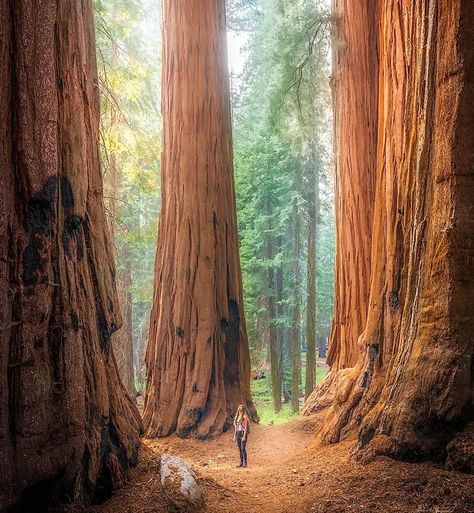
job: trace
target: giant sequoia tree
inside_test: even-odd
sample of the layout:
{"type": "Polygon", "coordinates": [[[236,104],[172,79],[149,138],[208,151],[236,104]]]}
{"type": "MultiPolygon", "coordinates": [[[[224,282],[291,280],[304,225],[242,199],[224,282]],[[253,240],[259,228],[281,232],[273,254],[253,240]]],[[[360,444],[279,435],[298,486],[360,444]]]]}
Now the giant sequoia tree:
{"type": "Polygon", "coordinates": [[[163,4],[164,27],[163,36],[163,93],[164,144],[162,162],[162,200],[157,249],[154,298],[150,321],[149,339],[146,357],[148,378],[144,418],[148,436],[164,436],[172,432],[182,436],[204,437],[225,430],[232,413],[239,403],[244,403],[255,417],[255,413],[250,394],[250,359],[244,318],[236,220],[233,175],[224,4],[223,0],[165,0],[163,4]]]}
{"type": "MultiPolygon", "coordinates": [[[[322,435],[329,442],[340,440],[348,428],[357,427],[359,449],[369,454],[380,453],[409,458],[444,456],[447,443],[472,419],[473,410],[474,270],[474,225],[472,219],[474,188],[472,154],[474,143],[474,49],[470,35],[474,17],[474,5],[468,0],[429,0],[418,2],[402,0],[371,1],[376,23],[367,23],[365,9],[348,0],[336,1],[339,10],[336,62],[336,132],[338,140],[338,174],[344,164],[340,156],[347,150],[340,145],[355,127],[346,118],[358,119],[350,110],[361,104],[373,86],[371,77],[378,64],[379,111],[368,112],[367,127],[378,125],[377,155],[367,152],[364,166],[357,161],[367,142],[355,140],[354,153],[345,154],[351,183],[338,183],[346,194],[368,174],[367,189],[375,184],[373,205],[370,194],[350,194],[346,208],[356,208],[368,214],[373,209],[373,222],[368,233],[363,233],[362,242],[371,241],[370,278],[369,304],[364,301],[356,308],[367,306],[364,325],[349,312],[344,325],[360,327],[348,333],[341,332],[336,317],[332,353],[333,367],[326,381],[308,400],[306,413],[329,407],[322,435]],[[380,34],[380,50],[376,45],[380,34]],[[374,66],[366,66],[371,58],[374,66]]],[[[354,297],[367,293],[367,278],[364,274],[362,282],[351,282],[352,295],[343,295],[341,285],[336,290],[339,311],[354,297]]],[[[338,259],[338,277],[344,264],[349,274],[360,272],[352,259],[338,259]]],[[[457,448],[455,440],[447,447],[452,457],[457,448]]],[[[343,242],[338,236],[338,251],[344,253],[343,242]]]]}
{"type": "Polygon", "coordinates": [[[370,0],[366,2],[356,2],[349,0],[336,0],[333,7],[333,65],[334,117],[335,121],[334,142],[336,165],[335,188],[336,216],[336,237],[335,302],[328,361],[333,368],[340,369],[354,365],[358,358],[357,338],[363,329],[366,318],[370,276],[370,252],[377,142],[378,76],[378,44],[377,29],[379,0],[370,0]]]}
{"type": "Polygon", "coordinates": [[[1,402],[0,435],[0,510],[18,502],[21,509],[46,510],[46,503],[61,499],[100,499],[120,483],[130,464],[136,459],[140,422],[138,414],[120,382],[110,346],[110,336],[120,325],[114,281],[115,272],[102,201],[102,188],[98,151],[98,101],[93,20],[90,2],[17,0],[0,2],[0,158],[1,174],[0,201],[0,350],[1,402]]]}

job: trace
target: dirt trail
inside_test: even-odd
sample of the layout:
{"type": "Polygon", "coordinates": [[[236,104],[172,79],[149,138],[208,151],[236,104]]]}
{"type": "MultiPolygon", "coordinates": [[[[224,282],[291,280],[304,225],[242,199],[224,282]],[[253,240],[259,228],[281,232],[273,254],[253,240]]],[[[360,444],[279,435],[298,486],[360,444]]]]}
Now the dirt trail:
{"type": "Polygon", "coordinates": [[[247,512],[271,512],[282,511],[282,496],[275,492],[276,485],[281,491],[285,490],[285,501],[289,501],[290,492],[299,493],[299,488],[305,479],[298,470],[297,460],[304,459],[304,453],[313,437],[311,433],[302,431],[299,424],[290,423],[280,426],[253,426],[249,438],[247,449],[249,466],[245,468],[236,468],[239,461],[238,451],[230,433],[225,434],[216,440],[204,442],[194,441],[184,442],[174,437],[168,441],[149,443],[154,450],[160,450],[181,455],[195,470],[211,479],[206,482],[207,500],[211,512],[233,512],[239,510],[238,504],[247,512]]]}
{"type": "Polygon", "coordinates": [[[183,440],[173,436],[159,440],[144,440],[140,463],[131,480],[114,498],[93,511],[97,513],[158,513],[169,511],[162,497],[159,481],[159,458],[163,452],[181,456],[197,472],[206,498],[205,512],[214,513],[349,513],[353,512],[378,513],[474,513],[474,476],[448,471],[442,467],[431,463],[409,464],[381,458],[367,465],[362,465],[349,456],[353,443],[348,442],[329,447],[314,447],[314,425],[303,418],[281,426],[253,426],[248,442],[249,468],[236,468],[238,453],[229,432],[211,441],[183,440]]]}

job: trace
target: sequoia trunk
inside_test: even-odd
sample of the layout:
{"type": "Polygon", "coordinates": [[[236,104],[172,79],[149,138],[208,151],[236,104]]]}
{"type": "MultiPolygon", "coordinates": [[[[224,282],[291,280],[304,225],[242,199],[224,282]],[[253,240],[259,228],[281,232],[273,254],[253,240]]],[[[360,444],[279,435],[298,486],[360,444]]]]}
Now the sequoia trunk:
{"type": "Polygon", "coordinates": [[[0,511],[18,502],[21,511],[48,509],[47,505],[60,499],[103,499],[122,481],[130,464],[136,461],[140,427],[139,415],[120,382],[110,346],[110,336],[121,324],[115,289],[112,248],[104,212],[98,150],[98,99],[92,7],[89,1],[82,2],[46,0],[40,6],[30,0],[0,1],[0,165],[1,169],[0,204],[0,345],[1,406],[0,431],[0,511]]]}
{"type": "Polygon", "coordinates": [[[371,231],[375,190],[375,173],[377,142],[378,78],[378,10],[379,0],[356,1],[352,0],[334,0],[333,47],[333,91],[335,156],[336,250],[334,315],[327,358],[333,370],[354,366],[359,356],[358,338],[365,326],[370,280],[371,231]]]}
{"type": "Polygon", "coordinates": [[[243,403],[255,419],[256,413],[250,395],[250,361],[243,307],[233,177],[224,0],[165,0],[163,4],[164,27],[163,32],[163,93],[164,144],[162,162],[162,201],[158,238],[154,296],[146,358],[148,378],[144,418],[148,436],[164,436],[175,431],[180,436],[204,437],[224,431],[239,403],[243,403]]]}
{"type": "MultiPolygon", "coordinates": [[[[474,52],[470,35],[474,19],[474,5],[468,0],[429,0],[422,2],[403,0],[384,0],[380,7],[380,106],[378,118],[379,136],[375,179],[376,188],[372,237],[371,282],[366,324],[360,338],[361,354],[356,365],[325,388],[334,389],[322,435],[328,441],[338,441],[348,428],[357,427],[359,435],[358,449],[369,455],[381,453],[406,458],[432,457],[438,459],[445,457],[447,444],[473,417],[473,402],[474,278],[474,225],[472,214],[474,191],[472,152],[474,145],[474,52]]],[[[307,413],[321,405],[324,386],[309,399],[307,413]]],[[[370,53],[366,42],[362,41],[352,51],[364,55],[370,53]]],[[[463,464],[451,456],[450,465],[463,469],[463,464]]],[[[455,440],[447,448],[455,454],[455,440]]]]}

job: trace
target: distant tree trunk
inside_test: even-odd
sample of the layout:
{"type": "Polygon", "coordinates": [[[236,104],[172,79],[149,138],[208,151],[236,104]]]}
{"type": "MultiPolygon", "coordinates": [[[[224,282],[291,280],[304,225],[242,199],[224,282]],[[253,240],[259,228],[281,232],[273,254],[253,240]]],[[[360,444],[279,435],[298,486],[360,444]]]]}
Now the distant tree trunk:
{"type": "Polygon", "coordinates": [[[328,334],[324,335],[319,335],[318,340],[318,355],[321,359],[326,357],[327,335],[328,334]]]}
{"type": "Polygon", "coordinates": [[[117,272],[117,283],[119,302],[121,309],[123,323],[121,329],[116,332],[111,338],[112,346],[121,380],[131,397],[135,397],[134,373],[133,364],[134,360],[133,355],[132,311],[132,299],[130,291],[131,281],[131,265],[127,248],[123,247],[117,251],[121,268],[117,272]]]}
{"type": "Polygon", "coordinates": [[[164,25],[163,92],[164,145],[162,163],[162,206],[159,226],[154,295],[146,359],[148,378],[144,418],[148,436],[166,436],[174,431],[180,436],[206,437],[227,429],[238,404],[244,403],[253,418],[257,418],[250,392],[250,359],[244,315],[239,257],[233,176],[224,0],[165,0],[163,4],[164,25]]]}
{"type": "MultiPolygon", "coordinates": [[[[270,360],[271,370],[272,392],[274,411],[277,413],[281,411],[282,380],[280,360],[281,358],[281,351],[279,345],[280,340],[278,336],[276,322],[277,317],[276,306],[276,289],[275,270],[270,262],[267,270],[267,286],[268,310],[269,322],[270,344],[270,360]]],[[[266,255],[268,262],[272,261],[274,257],[274,250],[271,215],[271,207],[267,212],[269,220],[268,232],[266,238],[266,255]]]]}
{"type": "Polygon", "coordinates": [[[336,230],[335,298],[333,320],[327,357],[328,363],[334,370],[354,366],[361,352],[357,342],[366,322],[370,279],[371,251],[371,234],[375,188],[375,172],[377,145],[378,71],[378,46],[379,0],[368,0],[364,2],[349,0],[333,0],[333,94],[334,117],[336,230]],[[365,45],[364,52],[360,51],[361,45],[365,45]]]}
{"type": "Polygon", "coordinates": [[[332,37],[333,59],[333,81],[332,85],[334,120],[336,245],[334,313],[327,355],[330,371],[323,382],[306,401],[304,410],[306,414],[328,407],[335,401],[334,395],[339,383],[356,363],[362,352],[358,339],[364,328],[367,317],[368,299],[370,284],[372,224],[375,189],[375,177],[377,146],[379,45],[378,36],[380,17],[380,0],[370,0],[366,2],[354,2],[350,0],[333,0],[333,20],[332,37]]]}
{"type": "Polygon", "coordinates": [[[109,212],[109,224],[115,248],[115,259],[117,263],[117,277],[116,282],[122,322],[122,327],[111,336],[111,343],[121,380],[129,394],[134,400],[135,394],[133,363],[132,311],[132,298],[129,290],[131,285],[131,267],[129,250],[117,234],[125,227],[118,224],[120,209],[118,202],[121,186],[121,177],[117,165],[117,157],[115,151],[110,151],[108,170],[105,180],[110,188],[110,198],[108,202],[109,212]]]}
{"type": "MultiPolygon", "coordinates": [[[[299,412],[299,401],[301,377],[301,326],[301,266],[300,262],[301,242],[301,230],[300,211],[297,200],[295,198],[293,209],[293,220],[294,260],[294,303],[292,317],[291,340],[291,396],[292,394],[291,403],[292,411],[295,413],[299,412]]],[[[297,179],[298,185],[301,179],[297,179]]]]}
{"type": "MultiPolygon", "coordinates": [[[[474,332],[474,266],[467,264],[474,261],[474,226],[472,219],[474,188],[472,153],[474,145],[474,52],[471,35],[474,18],[474,4],[467,0],[436,0],[414,3],[403,0],[383,0],[380,11],[380,90],[383,100],[379,114],[379,139],[372,245],[371,283],[367,322],[360,338],[362,353],[355,367],[339,375],[322,436],[330,442],[338,441],[349,428],[358,428],[358,451],[367,456],[382,454],[406,458],[444,458],[448,451],[451,466],[464,469],[464,463],[456,460],[456,433],[473,420],[474,370],[472,363],[474,332]]],[[[361,42],[358,48],[360,55],[368,54],[367,42],[361,42]]],[[[313,407],[318,401],[317,392],[309,399],[313,407]]]]}
{"type": "Polygon", "coordinates": [[[316,384],[316,242],[317,226],[319,215],[319,170],[318,163],[315,161],[315,168],[310,174],[308,186],[309,191],[308,196],[308,223],[307,256],[307,298],[306,321],[306,365],[305,388],[305,399],[307,399],[314,389],[316,384]]]}
{"type": "MultiPolygon", "coordinates": [[[[280,382],[280,391],[281,395],[284,395],[284,376],[283,372],[284,354],[284,328],[281,321],[284,315],[284,307],[282,303],[283,297],[283,282],[284,278],[282,265],[280,264],[275,271],[275,305],[276,315],[279,321],[276,326],[276,337],[277,341],[276,346],[276,350],[278,357],[278,370],[280,382]]],[[[282,243],[282,237],[278,237],[276,241],[277,246],[281,251],[282,243]]]]}
{"type": "Polygon", "coordinates": [[[270,319],[267,302],[267,297],[261,301],[265,301],[265,311],[260,315],[255,315],[252,320],[246,319],[247,325],[247,330],[251,326],[251,332],[255,341],[254,351],[253,356],[251,350],[251,363],[252,367],[255,371],[255,375],[260,375],[271,369],[270,358],[270,340],[271,336],[270,329],[270,319]],[[254,357],[252,362],[252,356],[254,357]]]}
{"type": "Polygon", "coordinates": [[[150,310],[151,305],[147,302],[145,303],[138,303],[132,311],[132,327],[133,325],[133,316],[136,315],[143,319],[143,321],[137,330],[134,339],[134,349],[133,353],[134,361],[134,375],[135,381],[139,384],[138,387],[141,392],[146,380],[145,355],[145,350],[149,328],[149,318],[146,312],[150,310]]]}
{"type": "MultiPolygon", "coordinates": [[[[271,337],[270,328],[270,318],[267,304],[265,304],[265,312],[258,316],[254,316],[253,321],[246,319],[248,330],[251,325],[251,329],[255,335],[255,355],[258,355],[255,361],[256,367],[259,370],[270,369],[270,341],[271,337]]],[[[251,357],[251,365],[253,363],[251,357]]]]}
{"type": "Polygon", "coordinates": [[[40,5],[30,0],[0,3],[0,161],[1,170],[0,185],[0,405],[0,511],[16,503],[20,511],[47,511],[49,505],[65,498],[78,501],[102,500],[123,481],[131,464],[136,463],[141,421],[137,411],[120,382],[110,344],[110,336],[121,324],[114,282],[113,252],[104,211],[98,149],[98,118],[99,108],[92,8],[89,1],[81,2],[44,0],[40,5]]]}

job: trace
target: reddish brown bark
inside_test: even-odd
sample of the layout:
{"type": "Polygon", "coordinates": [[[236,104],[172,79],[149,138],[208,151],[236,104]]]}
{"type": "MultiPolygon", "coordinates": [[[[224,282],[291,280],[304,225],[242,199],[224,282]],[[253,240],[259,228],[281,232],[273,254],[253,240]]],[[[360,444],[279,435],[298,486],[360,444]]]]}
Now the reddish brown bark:
{"type": "Polygon", "coordinates": [[[102,187],[98,153],[98,102],[93,21],[91,3],[17,0],[0,2],[0,165],[2,171],[0,191],[0,341],[1,345],[0,428],[0,510],[18,503],[23,510],[46,511],[46,504],[62,499],[101,499],[123,480],[130,465],[136,460],[140,426],[139,416],[120,383],[109,340],[111,334],[120,326],[114,282],[114,270],[111,246],[102,203],[102,187]]]}
{"type": "MultiPolygon", "coordinates": [[[[474,53],[469,34],[474,20],[474,4],[466,0],[434,0],[414,3],[407,0],[384,0],[381,5],[379,138],[376,173],[376,188],[372,237],[371,283],[366,326],[360,337],[361,356],[354,367],[341,372],[311,397],[306,411],[310,412],[322,405],[321,399],[326,391],[328,414],[321,436],[328,441],[338,441],[347,429],[358,428],[358,449],[369,455],[381,453],[408,458],[430,457],[443,459],[447,442],[472,419],[474,371],[472,363],[474,328],[472,304],[474,299],[474,224],[472,220],[474,189],[472,154],[474,143],[473,67],[474,53]]],[[[454,455],[457,446],[454,441],[448,448],[454,455]]],[[[358,50],[362,55],[368,52],[363,43],[358,50]]]]}
{"type": "Polygon", "coordinates": [[[335,299],[333,321],[327,358],[333,369],[337,370],[355,365],[360,353],[357,343],[358,338],[364,327],[366,318],[370,280],[371,231],[375,190],[375,172],[377,145],[378,71],[378,44],[379,0],[333,0],[333,96],[334,118],[336,227],[335,299]]]}
{"type": "Polygon", "coordinates": [[[348,0],[333,0],[333,74],[332,83],[334,119],[336,243],[335,290],[333,322],[329,342],[327,360],[331,368],[325,380],[307,400],[303,412],[307,414],[328,407],[334,400],[335,391],[358,360],[363,350],[357,342],[366,322],[370,283],[372,224],[375,193],[375,176],[377,147],[379,34],[380,0],[364,2],[348,0]]]}
{"type": "Polygon", "coordinates": [[[146,359],[148,378],[144,418],[148,436],[164,436],[175,431],[178,435],[204,437],[225,430],[239,402],[244,403],[255,418],[256,413],[250,396],[250,361],[243,307],[233,180],[224,0],[165,0],[163,7],[164,22],[163,37],[163,95],[164,143],[162,163],[162,204],[159,227],[154,294],[146,359]]]}

